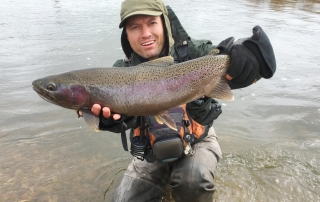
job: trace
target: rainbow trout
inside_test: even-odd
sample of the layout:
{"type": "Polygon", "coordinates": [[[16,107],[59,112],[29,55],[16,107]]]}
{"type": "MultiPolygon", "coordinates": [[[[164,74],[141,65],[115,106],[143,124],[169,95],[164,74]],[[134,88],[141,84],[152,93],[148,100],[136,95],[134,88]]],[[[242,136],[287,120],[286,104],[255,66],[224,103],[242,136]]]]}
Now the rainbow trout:
{"type": "Polygon", "coordinates": [[[122,114],[130,116],[147,116],[151,115],[155,116],[160,123],[163,122],[173,129],[176,129],[173,119],[165,115],[167,110],[186,103],[196,100],[204,95],[208,97],[226,100],[233,100],[233,95],[225,77],[228,68],[230,59],[228,55],[216,55],[215,50],[205,56],[181,63],[175,64],[173,58],[169,56],[143,63],[137,66],[124,68],[95,68],[78,70],[50,76],[35,80],[32,84],[34,89],[40,97],[49,102],[68,109],[81,110],[84,118],[88,125],[95,130],[98,130],[99,118],[94,116],[90,110],[93,104],[97,103],[104,107],[109,107],[113,113],[122,114]]]}

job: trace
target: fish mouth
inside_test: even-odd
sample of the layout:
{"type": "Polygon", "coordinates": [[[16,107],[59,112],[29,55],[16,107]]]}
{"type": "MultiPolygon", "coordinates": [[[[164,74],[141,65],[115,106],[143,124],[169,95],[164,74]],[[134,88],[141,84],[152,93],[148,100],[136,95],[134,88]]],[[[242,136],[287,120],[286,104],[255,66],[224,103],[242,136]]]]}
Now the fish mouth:
{"type": "Polygon", "coordinates": [[[57,100],[56,96],[55,96],[51,93],[50,92],[50,91],[40,88],[39,88],[35,86],[33,86],[33,90],[43,99],[48,102],[55,104],[54,100],[55,101],[57,100]]]}
{"type": "Polygon", "coordinates": [[[57,97],[58,96],[49,91],[45,89],[37,87],[38,86],[33,86],[34,91],[44,100],[48,102],[65,108],[79,110],[77,109],[81,109],[83,107],[82,104],[75,104],[69,105],[61,101],[61,98],[57,97]]]}

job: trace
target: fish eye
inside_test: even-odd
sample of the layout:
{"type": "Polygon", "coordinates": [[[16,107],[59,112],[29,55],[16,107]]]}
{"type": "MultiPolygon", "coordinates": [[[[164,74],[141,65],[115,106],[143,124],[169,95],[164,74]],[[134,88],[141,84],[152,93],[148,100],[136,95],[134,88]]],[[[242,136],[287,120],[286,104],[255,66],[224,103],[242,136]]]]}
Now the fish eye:
{"type": "Polygon", "coordinates": [[[48,82],[46,89],[47,87],[47,90],[51,91],[55,91],[56,89],[56,87],[55,83],[50,82],[49,84],[48,82]]]}

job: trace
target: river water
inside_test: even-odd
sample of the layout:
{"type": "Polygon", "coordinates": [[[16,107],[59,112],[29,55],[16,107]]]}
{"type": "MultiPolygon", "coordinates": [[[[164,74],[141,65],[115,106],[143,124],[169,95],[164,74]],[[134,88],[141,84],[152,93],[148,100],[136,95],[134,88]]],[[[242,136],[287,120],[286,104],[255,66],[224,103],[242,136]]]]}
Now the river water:
{"type": "MultiPolygon", "coordinates": [[[[82,119],[77,119],[75,112],[49,104],[36,95],[31,86],[33,80],[44,76],[65,71],[93,67],[107,67],[112,65],[116,59],[124,58],[120,43],[119,17],[120,1],[77,0],[31,0],[27,1],[9,0],[2,0],[0,7],[0,173],[0,201],[110,201],[113,193],[120,181],[132,156],[123,151],[119,135],[106,132],[97,133],[90,130],[82,119]]],[[[261,81],[247,88],[234,91],[235,102],[223,102],[223,113],[215,123],[215,128],[223,151],[223,155],[216,176],[216,188],[215,201],[320,201],[320,81],[319,73],[320,63],[320,1],[263,0],[229,1],[213,2],[202,0],[187,1],[177,0],[173,1],[165,0],[173,9],[186,29],[193,38],[211,39],[215,45],[231,35],[237,38],[250,36],[252,27],[259,25],[266,31],[273,45],[277,61],[277,72],[272,79],[261,81]]],[[[167,197],[163,201],[171,201],[167,197]]]]}

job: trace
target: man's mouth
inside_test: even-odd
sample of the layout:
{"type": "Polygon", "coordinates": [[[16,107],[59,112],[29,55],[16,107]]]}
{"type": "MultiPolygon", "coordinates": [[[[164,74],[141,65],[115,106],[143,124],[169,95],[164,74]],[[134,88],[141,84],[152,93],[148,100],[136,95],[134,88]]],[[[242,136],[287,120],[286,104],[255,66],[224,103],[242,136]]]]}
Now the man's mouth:
{"type": "Polygon", "coordinates": [[[143,43],[142,42],[142,46],[146,46],[151,45],[156,41],[154,40],[150,41],[147,42],[143,43]]]}

